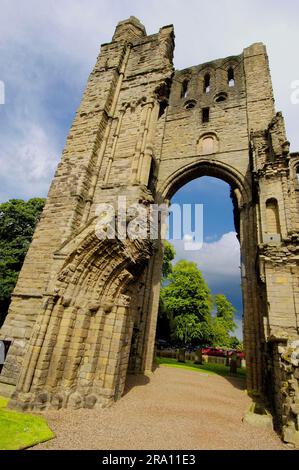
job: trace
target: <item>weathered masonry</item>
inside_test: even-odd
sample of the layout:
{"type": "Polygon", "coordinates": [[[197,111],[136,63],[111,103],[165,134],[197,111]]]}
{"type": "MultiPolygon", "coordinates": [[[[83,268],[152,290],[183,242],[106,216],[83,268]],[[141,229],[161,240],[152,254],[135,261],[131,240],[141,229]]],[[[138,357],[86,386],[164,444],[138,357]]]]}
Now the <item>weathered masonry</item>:
{"type": "Polygon", "coordinates": [[[230,183],[234,204],[236,229],[240,238],[244,311],[244,334],[248,368],[247,385],[251,395],[264,398],[271,406],[285,441],[299,444],[299,338],[298,334],[299,320],[299,198],[298,194],[299,153],[290,154],[282,114],[275,112],[266,48],[262,43],[253,44],[238,55],[177,71],[173,67],[174,32],[172,26],[162,27],[158,34],[147,36],[143,26],[135,17],[117,24],[112,43],[104,44],[90,77],[49,192],[48,199],[16,286],[8,316],[1,330],[1,338],[12,341],[0,378],[1,382],[17,385],[10,405],[26,409],[105,406],[122,396],[127,371],[146,373],[152,369],[162,256],[161,241],[146,239],[98,239],[95,232],[98,203],[116,204],[119,196],[126,196],[128,205],[139,202],[148,210],[151,202],[166,203],[181,185],[201,175],[217,176],[230,183]]]}

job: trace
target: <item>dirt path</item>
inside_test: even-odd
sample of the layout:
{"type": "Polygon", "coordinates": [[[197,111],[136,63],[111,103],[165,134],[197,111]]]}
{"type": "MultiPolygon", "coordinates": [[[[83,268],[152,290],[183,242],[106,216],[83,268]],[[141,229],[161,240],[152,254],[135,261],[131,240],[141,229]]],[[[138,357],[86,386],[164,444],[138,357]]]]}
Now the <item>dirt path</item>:
{"type": "Polygon", "coordinates": [[[250,401],[243,389],[244,385],[242,379],[234,379],[213,375],[202,374],[198,372],[172,368],[162,366],[158,368],[150,379],[130,377],[126,395],[112,407],[101,410],[88,410],[84,409],[73,411],[68,410],[48,411],[45,415],[57,438],[46,443],[38,445],[35,449],[193,449],[285,449],[277,435],[269,430],[253,427],[242,422],[242,417],[250,401]]]}

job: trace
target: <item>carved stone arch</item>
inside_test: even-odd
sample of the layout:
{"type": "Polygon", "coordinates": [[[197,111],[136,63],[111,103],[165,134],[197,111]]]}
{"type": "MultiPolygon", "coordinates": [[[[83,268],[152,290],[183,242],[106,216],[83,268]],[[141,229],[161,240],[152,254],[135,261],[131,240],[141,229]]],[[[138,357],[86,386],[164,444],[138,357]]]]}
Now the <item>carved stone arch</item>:
{"type": "Polygon", "coordinates": [[[101,272],[101,278],[106,279],[108,275],[113,271],[114,275],[119,265],[126,264],[138,264],[140,260],[145,258],[150,253],[149,248],[145,242],[143,248],[145,252],[139,251],[140,246],[136,246],[138,241],[119,240],[118,238],[112,239],[99,240],[94,232],[91,232],[67,257],[57,277],[60,284],[58,288],[63,287],[63,283],[72,283],[72,278],[76,277],[76,284],[81,288],[86,275],[92,276],[92,272],[89,268],[96,263],[101,264],[97,266],[101,272]]]}
{"type": "Polygon", "coordinates": [[[239,190],[239,203],[240,207],[249,203],[251,199],[250,185],[239,171],[231,166],[216,159],[208,159],[201,157],[198,161],[182,166],[171,174],[161,185],[159,189],[161,200],[169,200],[179,188],[191,180],[201,176],[214,176],[224,180],[234,189],[239,190]]]}
{"type": "Polygon", "coordinates": [[[290,160],[290,171],[291,179],[294,181],[296,189],[299,189],[299,177],[298,179],[299,171],[299,154],[294,154],[290,160]]]}
{"type": "Polygon", "coordinates": [[[228,86],[229,82],[228,78],[229,76],[229,72],[231,69],[233,73],[234,85],[238,86],[240,84],[242,72],[241,74],[240,65],[241,67],[242,63],[237,57],[231,57],[226,60],[222,61],[221,65],[217,69],[216,73],[217,77],[218,89],[219,92],[227,91],[228,86]]]}
{"type": "Polygon", "coordinates": [[[230,67],[236,68],[241,65],[242,65],[242,61],[241,61],[236,57],[230,57],[228,58],[222,62],[221,67],[223,67],[227,70],[230,67]]]}
{"type": "Polygon", "coordinates": [[[256,274],[256,263],[255,258],[251,255],[250,247],[252,242],[256,243],[254,229],[256,222],[255,208],[252,198],[251,180],[237,168],[216,158],[197,157],[197,159],[191,163],[179,166],[176,170],[171,172],[161,183],[158,191],[160,203],[169,201],[178,189],[190,181],[201,176],[210,176],[219,178],[230,184],[234,210],[235,227],[240,244],[240,264],[242,267],[242,285],[244,308],[244,313],[243,322],[245,334],[245,348],[248,359],[247,366],[247,379],[248,389],[253,390],[258,390],[261,385],[261,370],[256,367],[256,360],[260,365],[262,362],[261,350],[257,338],[262,337],[263,333],[258,319],[259,303],[260,299],[257,297],[258,287],[253,281],[256,274]],[[251,282],[247,281],[251,278],[251,282]]]}
{"type": "Polygon", "coordinates": [[[216,81],[216,72],[215,67],[213,67],[210,63],[209,65],[200,70],[200,92],[205,94],[209,93],[215,89],[216,81]]]}
{"type": "MultiPolygon", "coordinates": [[[[55,300],[46,311],[41,312],[39,324],[43,325],[48,317],[48,329],[36,327],[36,334],[32,335],[26,359],[28,365],[21,375],[15,394],[19,407],[28,408],[40,408],[60,406],[80,407],[85,406],[101,406],[112,400],[122,392],[128,360],[128,354],[123,355],[123,340],[128,331],[128,318],[131,299],[130,285],[134,283],[146,265],[151,255],[151,245],[149,240],[99,240],[92,230],[77,245],[72,243],[73,249],[66,258],[57,276],[54,290],[56,294],[55,300]],[[100,352],[103,341],[113,341],[114,345],[101,360],[100,352]],[[117,373],[112,374],[106,373],[109,367],[116,368],[117,373]],[[61,393],[65,398],[62,404],[61,393]]],[[[131,320],[129,326],[129,335],[133,327],[131,320]]]]}
{"type": "Polygon", "coordinates": [[[183,74],[180,78],[180,97],[181,99],[185,99],[189,97],[190,91],[190,87],[192,75],[189,73],[185,74],[183,74]]]}

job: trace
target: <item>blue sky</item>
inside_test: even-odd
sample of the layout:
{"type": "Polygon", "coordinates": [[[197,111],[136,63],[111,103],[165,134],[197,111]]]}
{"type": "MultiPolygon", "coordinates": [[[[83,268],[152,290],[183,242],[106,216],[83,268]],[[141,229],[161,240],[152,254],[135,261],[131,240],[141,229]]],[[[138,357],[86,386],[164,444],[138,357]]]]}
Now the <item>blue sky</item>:
{"type": "MultiPolygon", "coordinates": [[[[101,44],[111,40],[117,22],[132,15],[137,16],[145,26],[148,34],[156,33],[162,25],[174,24],[176,39],[174,63],[177,70],[218,58],[241,53],[243,48],[255,42],[262,41],[267,45],[277,110],[283,111],[292,150],[299,150],[298,116],[299,104],[291,103],[292,83],[299,78],[299,64],[298,57],[299,31],[298,27],[299,3],[292,0],[208,0],[118,0],[51,0],[1,0],[0,31],[0,79],[5,85],[5,104],[0,106],[0,202],[13,197],[26,198],[46,195],[69,129],[89,74],[96,60],[101,44]]],[[[194,181],[180,191],[180,197],[190,200],[200,197],[213,216],[205,218],[205,226],[209,237],[197,262],[209,278],[210,285],[224,289],[224,279],[238,279],[237,248],[232,221],[232,214],[227,188],[224,183],[205,179],[198,184],[194,181]]],[[[240,295],[232,294],[235,305],[240,309],[240,295]]]]}

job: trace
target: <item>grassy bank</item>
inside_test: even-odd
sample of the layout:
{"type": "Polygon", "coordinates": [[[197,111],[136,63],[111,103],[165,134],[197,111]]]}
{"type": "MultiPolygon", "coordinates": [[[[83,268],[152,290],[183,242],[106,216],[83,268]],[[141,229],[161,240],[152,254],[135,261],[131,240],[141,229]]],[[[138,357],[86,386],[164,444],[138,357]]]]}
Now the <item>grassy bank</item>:
{"type": "Polygon", "coordinates": [[[26,413],[22,413],[7,409],[8,399],[0,396],[0,450],[14,450],[23,449],[51,439],[55,437],[54,434],[48,426],[44,418],[40,416],[31,415],[26,413]]]}
{"type": "MultiPolygon", "coordinates": [[[[157,365],[161,365],[171,367],[181,368],[191,370],[193,370],[204,373],[211,374],[226,376],[230,375],[229,371],[229,367],[228,367],[223,364],[210,363],[206,363],[198,365],[193,363],[192,361],[188,360],[184,363],[179,363],[176,359],[160,357],[157,357],[156,360],[157,365]]],[[[237,377],[245,378],[246,374],[246,370],[243,368],[239,368],[237,372],[237,377]]]]}

